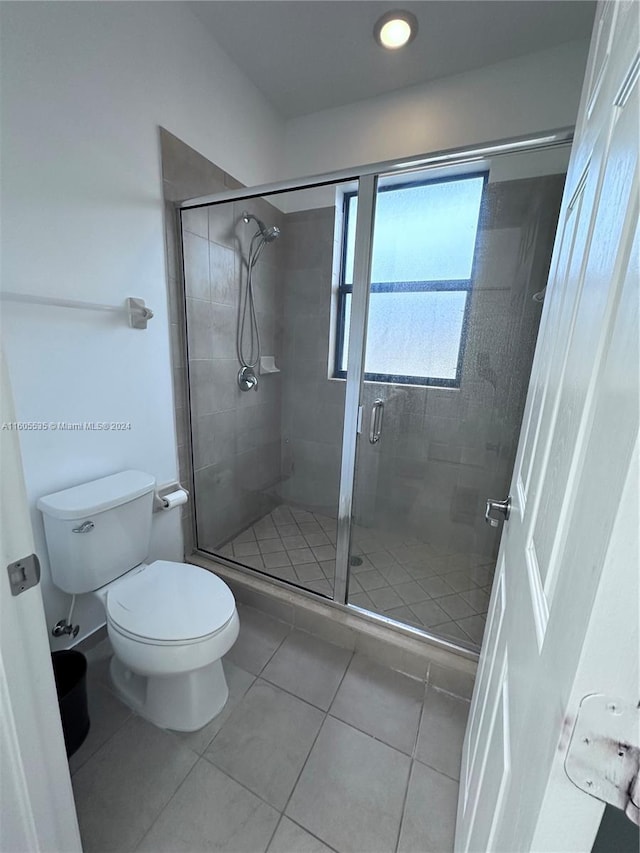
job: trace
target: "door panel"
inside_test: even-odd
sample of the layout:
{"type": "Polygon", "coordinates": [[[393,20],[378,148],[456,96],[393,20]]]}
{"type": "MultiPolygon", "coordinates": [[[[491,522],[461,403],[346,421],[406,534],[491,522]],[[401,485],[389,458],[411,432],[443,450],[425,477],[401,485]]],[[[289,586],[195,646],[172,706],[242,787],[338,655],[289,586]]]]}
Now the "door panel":
{"type": "Polygon", "coordinates": [[[500,559],[504,561],[504,629],[484,646],[462,757],[470,768],[469,803],[477,799],[475,813],[460,799],[455,848],[460,851],[590,850],[603,805],[574,788],[563,771],[564,754],[577,706],[583,694],[600,690],[605,682],[622,696],[633,700],[640,686],[633,655],[619,657],[626,640],[626,627],[590,619],[603,588],[633,591],[636,566],[628,559],[616,562],[609,559],[610,541],[636,451],[638,428],[638,84],[638,23],[627,4],[604,4],[599,7],[587,77],[537,351],[512,486],[515,504],[500,545],[500,559]],[[482,709],[502,704],[508,695],[510,774],[505,773],[506,740],[497,738],[500,724],[487,736],[482,709]],[[509,660],[509,690],[483,674],[509,660]],[[602,678],[611,659],[618,658],[615,670],[602,678]],[[486,815],[496,815],[488,834],[486,815]],[[484,772],[474,776],[474,766],[482,763],[484,772]],[[592,653],[581,654],[587,639],[592,653]],[[481,725],[474,723],[479,709],[481,725]]]}
{"type": "Polygon", "coordinates": [[[340,233],[343,185],[335,184],[265,197],[253,197],[183,212],[182,220],[190,411],[196,539],[198,549],[330,598],[334,595],[338,511],[346,382],[333,379],[333,326],[340,255],[334,251],[334,234],[340,233]],[[243,385],[237,380],[242,366],[249,371],[251,382],[243,385]]]}
{"type": "MultiPolygon", "coordinates": [[[[505,585],[504,564],[502,560],[494,584],[493,599],[489,616],[489,625],[485,641],[487,648],[497,648],[503,627],[505,608],[505,600],[504,589],[505,585]]],[[[463,769],[462,777],[465,782],[464,792],[465,802],[465,809],[471,787],[471,776],[478,752],[478,747],[484,740],[479,734],[483,727],[483,722],[487,712],[488,700],[481,704],[475,704],[471,711],[468,724],[470,735],[470,740],[474,745],[473,751],[468,754],[463,769]]],[[[500,669],[499,663],[495,656],[490,657],[484,656],[477,678],[479,694],[488,698],[496,693],[497,686],[494,682],[500,669]]]]}
{"type": "Polygon", "coordinates": [[[397,177],[381,176],[377,195],[365,356],[365,380],[360,398],[363,424],[357,451],[350,563],[349,603],[425,630],[440,638],[478,650],[483,636],[500,531],[484,523],[485,499],[507,495],[540,316],[540,303],[532,298],[545,286],[564,178],[551,158],[535,177],[525,177],[530,161],[496,156],[484,162],[481,177],[455,167],[397,177]],[[475,220],[465,208],[463,239],[459,238],[458,221],[448,208],[447,192],[466,182],[475,186],[475,220]],[[402,194],[422,185],[439,190],[424,198],[422,208],[414,199],[403,207],[402,194]],[[413,252],[408,273],[405,256],[427,228],[430,252],[413,252]],[[384,406],[380,436],[370,441],[370,419],[379,404],[384,406]],[[396,196],[393,206],[380,203],[385,194],[396,196]],[[387,299],[384,319],[376,300],[387,299]],[[398,333],[403,319],[406,325],[406,340],[398,333]]]}

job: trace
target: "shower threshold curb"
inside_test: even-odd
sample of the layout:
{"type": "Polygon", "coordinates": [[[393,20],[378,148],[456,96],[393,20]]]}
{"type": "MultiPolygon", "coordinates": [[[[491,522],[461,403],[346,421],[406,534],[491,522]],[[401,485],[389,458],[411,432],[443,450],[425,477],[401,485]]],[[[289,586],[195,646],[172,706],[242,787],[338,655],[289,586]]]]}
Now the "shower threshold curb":
{"type": "Polygon", "coordinates": [[[213,572],[225,580],[232,590],[238,602],[266,613],[274,618],[340,646],[366,655],[387,666],[423,681],[428,680],[431,666],[442,667],[472,676],[476,675],[478,654],[435,637],[430,637],[420,630],[398,624],[394,621],[354,606],[343,605],[302,590],[298,590],[276,580],[269,580],[226,564],[200,552],[185,557],[185,561],[213,572]]]}

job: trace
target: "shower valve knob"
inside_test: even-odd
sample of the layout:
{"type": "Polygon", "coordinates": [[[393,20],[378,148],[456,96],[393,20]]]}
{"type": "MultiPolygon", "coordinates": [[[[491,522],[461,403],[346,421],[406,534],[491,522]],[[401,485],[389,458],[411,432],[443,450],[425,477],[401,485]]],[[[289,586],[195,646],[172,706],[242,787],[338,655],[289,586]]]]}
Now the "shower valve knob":
{"type": "Polygon", "coordinates": [[[258,378],[252,368],[248,367],[242,367],[238,373],[237,380],[239,386],[242,391],[250,391],[251,389],[258,390],[258,378]]]}

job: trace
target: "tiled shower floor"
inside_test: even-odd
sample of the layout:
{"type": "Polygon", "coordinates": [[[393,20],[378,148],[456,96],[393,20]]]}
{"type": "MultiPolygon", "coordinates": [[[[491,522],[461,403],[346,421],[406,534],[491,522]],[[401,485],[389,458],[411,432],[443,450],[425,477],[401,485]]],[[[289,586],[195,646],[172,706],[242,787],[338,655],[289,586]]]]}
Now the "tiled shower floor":
{"type": "MultiPolygon", "coordinates": [[[[459,640],[476,647],[480,646],[484,630],[495,563],[486,557],[466,553],[436,554],[428,544],[386,531],[368,529],[355,524],[353,533],[352,563],[350,584],[349,603],[409,624],[428,629],[448,639],[459,640]]],[[[323,514],[294,507],[280,506],[237,536],[217,553],[283,580],[293,582],[313,591],[332,597],[335,563],[336,519],[323,514]]]]}
{"type": "Polygon", "coordinates": [[[113,851],[259,853],[440,853],[452,852],[461,754],[473,677],[431,663],[426,684],[241,605],[239,639],[223,661],[231,694],[223,712],[197,733],[163,731],[130,712],[112,691],[108,673],[109,644],[106,640],[89,652],[88,690],[91,727],[87,741],[69,761],[84,852],[113,851]]]}

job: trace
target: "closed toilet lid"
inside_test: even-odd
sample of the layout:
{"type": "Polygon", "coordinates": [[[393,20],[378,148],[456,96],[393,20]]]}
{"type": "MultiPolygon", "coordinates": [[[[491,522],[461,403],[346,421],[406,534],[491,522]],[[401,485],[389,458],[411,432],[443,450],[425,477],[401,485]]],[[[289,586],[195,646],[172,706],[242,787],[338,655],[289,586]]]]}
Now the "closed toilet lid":
{"type": "Polygon", "coordinates": [[[235,600],[228,586],[218,577],[205,569],[189,564],[165,561],[156,561],[125,580],[108,593],[106,608],[110,621],[130,634],[151,640],[176,641],[195,640],[216,632],[228,622],[235,610],[235,600]]]}

